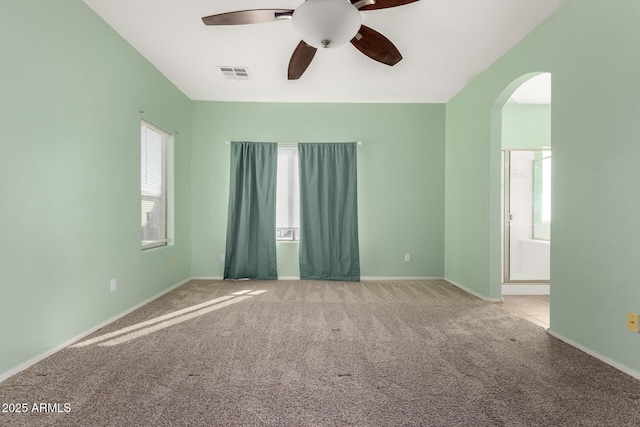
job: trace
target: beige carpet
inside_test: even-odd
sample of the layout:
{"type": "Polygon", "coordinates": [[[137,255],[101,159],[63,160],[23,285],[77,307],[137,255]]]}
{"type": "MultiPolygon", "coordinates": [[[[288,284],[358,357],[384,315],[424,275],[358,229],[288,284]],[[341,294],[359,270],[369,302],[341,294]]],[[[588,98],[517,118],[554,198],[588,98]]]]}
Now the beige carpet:
{"type": "Polygon", "coordinates": [[[441,281],[377,282],[352,283],[291,281],[263,282],[192,281],[38,364],[0,383],[0,404],[25,404],[26,413],[0,413],[0,426],[397,426],[640,426],[640,382],[549,336],[543,329],[441,281]]]}

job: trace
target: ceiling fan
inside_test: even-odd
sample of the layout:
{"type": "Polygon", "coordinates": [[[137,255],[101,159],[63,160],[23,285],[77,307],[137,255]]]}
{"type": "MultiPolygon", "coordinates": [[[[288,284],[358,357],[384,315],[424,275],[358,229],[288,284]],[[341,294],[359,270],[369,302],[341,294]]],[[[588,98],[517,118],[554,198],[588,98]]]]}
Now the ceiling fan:
{"type": "Polygon", "coordinates": [[[393,43],[384,36],[371,28],[361,24],[360,11],[382,9],[401,6],[418,0],[307,0],[295,9],[256,9],[222,13],[201,18],[206,25],[233,25],[252,24],[291,19],[294,27],[300,34],[302,39],[292,54],[288,68],[288,80],[296,80],[300,78],[311,62],[318,48],[334,48],[349,42],[365,55],[376,61],[393,67],[403,57],[393,43]]]}

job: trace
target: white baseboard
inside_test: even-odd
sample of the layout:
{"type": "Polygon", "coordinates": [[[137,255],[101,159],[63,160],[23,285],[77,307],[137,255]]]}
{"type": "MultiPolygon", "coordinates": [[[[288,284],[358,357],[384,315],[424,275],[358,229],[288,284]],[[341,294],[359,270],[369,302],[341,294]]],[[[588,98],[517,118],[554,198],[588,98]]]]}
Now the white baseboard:
{"type": "Polygon", "coordinates": [[[442,277],[437,277],[415,276],[363,276],[360,281],[374,281],[409,280],[409,281],[414,280],[446,280],[442,277]]]}
{"type": "MultiPolygon", "coordinates": [[[[414,277],[408,276],[363,276],[360,281],[379,281],[402,280],[447,280],[442,277],[430,277],[418,276],[414,277]]],[[[221,277],[207,277],[204,276],[200,277],[192,277],[193,280],[225,280],[221,277]]],[[[279,276],[277,280],[301,280],[299,276],[279,276]]]]}
{"type": "Polygon", "coordinates": [[[502,295],[550,295],[550,284],[502,284],[502,295]]]}
{"type": "Polygon", "coordinates": [[[192,279],[188,278],[178,283],[143,301],[106,321],[103,322],[73,338],[41,354],[30,359],[14,368],[0,374],[0,383],[12,376],[26,369],[52,355],[77,342],[87,336],[117,320],[156,299],[186,283],[192,279]]]}
{"type": "Polygon", "coordinates": [[[220,276],[200,276],[196,277],[192,277],[191,280],[224,280],[224,278],[220,276]]]}
{"type": "Polygon", "coordinates": [[[599,353],[582,345],[555,332],[550,329],[547,329],[547,333],[552,336],[584,352],[619,370],[635,378],[640,380],[640,372],[599,353]]]}
{"type": "Polygon", "coordinates": [[[444,280],[461,289],[468,293],[469,293],[483,300],[490,302],[502,302],[502,298],[490,298],[482,295],[470,289],[465,286],[460,284],[445,277],[444,280]]]}
{"type": "MultiPolygon", "coordinates": [[[[390,276],[362,276],[360,281],[380,281],[403,280],[445,280],[441,277],[412,277],[390,276]]],[[[282,276],[277,279],[280,280],[301,280],[299,276],[282,276]]]]}

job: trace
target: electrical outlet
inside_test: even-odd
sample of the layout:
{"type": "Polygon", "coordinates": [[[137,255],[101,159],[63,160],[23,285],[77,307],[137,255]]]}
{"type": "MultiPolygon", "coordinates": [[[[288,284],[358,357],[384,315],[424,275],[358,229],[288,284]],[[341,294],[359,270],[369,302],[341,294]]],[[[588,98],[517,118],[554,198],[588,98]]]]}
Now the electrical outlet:
{"type": "Polygon", "coordinates": [[[411,255],[410,253],[406,253],[404,256],[404,261],[406,262],[410,262],[411,260],[411,255]]]}
{"type": "Polygon", "coordinates": [[[640,333],[639,322],[639,315],[636,313],[629,313],[631,312],[627,313],[627,328],[631,331],[636,333],[640,333]]]}
{"type": "Polygon", "coordinates": [[[220,262],[224,262],[225,260],[225,253],[220,253],[219,256],[219,260],[220,262]]]}
{"type": "Polygon", "coordinates": [[[170,261],[170,267],[172,270],[175,266],[175,261],[176,260],[172,259],[170,261]]]}
{"type": "Polygon", "coordinates": [[[115,278],[112,278],[110,282],[110,288],[111,292],[116,291],[117,289],[117,282],[115,278]]]}

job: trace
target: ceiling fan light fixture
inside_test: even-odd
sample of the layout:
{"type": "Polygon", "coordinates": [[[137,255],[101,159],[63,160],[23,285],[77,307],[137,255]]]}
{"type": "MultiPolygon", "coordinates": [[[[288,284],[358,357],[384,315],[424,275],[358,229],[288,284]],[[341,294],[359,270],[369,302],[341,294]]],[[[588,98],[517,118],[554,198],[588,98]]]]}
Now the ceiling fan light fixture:
{"type": "Polygon", "coordinates": [[[348,0],[307,0],[295,9],[292,20],[294,28],[298,31],[305,43],[316,48],[326,48],[344,45],[354,38],[361,26],[361,14],[348,0]]]}

